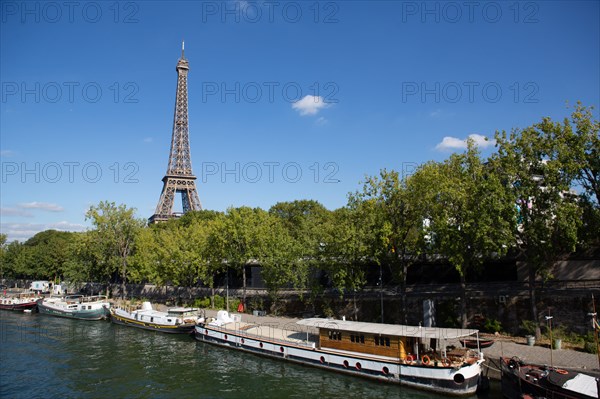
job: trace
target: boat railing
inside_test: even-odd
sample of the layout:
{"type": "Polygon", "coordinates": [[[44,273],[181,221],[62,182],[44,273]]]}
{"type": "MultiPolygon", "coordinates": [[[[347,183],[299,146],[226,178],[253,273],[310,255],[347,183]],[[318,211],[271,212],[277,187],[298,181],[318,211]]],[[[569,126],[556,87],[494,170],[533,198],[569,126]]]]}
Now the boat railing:
{"type": "Polygon", "coordinates": [[[234,328],[225,328],[211,325],[211,329],[226,333],[234,333],[239,336],[245,338],[263,341],[267,341],[278,344],[290,345],[291,344],[308,348],[315,349],[316,343],[308,339],[304,340],[298,338],[286,339],[282,339],[275,336],[277,332],[285,333],[287,331],[304,334],[306,332],[291,330],[285,330],[274,326],[253,324],[239,323],[236,322],[234,328]],[[260,333],[254,333],[247,331],[256,328],[260,329],[260,333]],[[267,328],[269,333],[265,335],[262,330],[263,328],[267,328]]]}

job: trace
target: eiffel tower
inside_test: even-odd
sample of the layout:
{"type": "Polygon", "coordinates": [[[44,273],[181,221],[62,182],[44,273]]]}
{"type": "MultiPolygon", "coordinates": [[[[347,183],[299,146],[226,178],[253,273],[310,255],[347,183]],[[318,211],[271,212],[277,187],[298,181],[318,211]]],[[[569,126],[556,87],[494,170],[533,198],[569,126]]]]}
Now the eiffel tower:
{"type": "Polygon", "coordinates": [[[182,52],[177,64],[176,69],[178,76],[172,138],[167,172],[163,179],[163,189],[154,215],[148,219],[151,224],[161,222],[179,216],[172,212],[176,193],[182,193],[183,212],[202,210],[195,183],[196,178],[192,171],[188,125],[188,100],[187,77],[189,70],[189,64],[184,55],[184,45],[182,41],[182,52]]]}

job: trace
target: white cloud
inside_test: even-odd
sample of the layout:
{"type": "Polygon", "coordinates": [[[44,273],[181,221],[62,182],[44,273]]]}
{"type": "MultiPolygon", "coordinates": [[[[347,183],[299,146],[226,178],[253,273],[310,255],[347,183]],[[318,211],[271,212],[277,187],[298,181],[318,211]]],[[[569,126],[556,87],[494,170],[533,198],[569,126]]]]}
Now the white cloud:
{"type": "Polygon", "coordinates": [[[52,212],[61,212],[65,209],[64,208],[56,204],[41,202],[31,202],[27,203],[21,203],[17,206],[23,209],[35,209],[52,212]]]}
{"type": "Polygon", "coordinates": [[[0,153],[0,157],[5,158],[11,157],[15,155],[15,152],[11,150],[1,150],[0,153]]]}
{"type": "Polygon", "coordinates": [[[320,96],[307,95],[296,102],[292,104],[292,108],[299,112],[301,116],[310,115],[315,115],[322,109],[326,108],[330,105],[324,102],[324,99],[320,96]]]}
{"type": "Polygon", "coordinates": [[[84,231],[87,227],[80,224],[72,223],[65,221],[59,221],[61,222],[43,224],[29,223],[0,223],[0,232],[7,235],[9,241],[17,240],[22,241],[27,240],[39,232],[51,229],[61,231],[84,231]]]}
{"type": "Polygon", "coordinates": [[[153,138],[151,137],[147,137],[143,139],[143,142],[146,143],[151,143],[153,142],[153,138]]]}
{"type": "MultiPolygon", "coordinates": [[[[436,145],[435,149],[441,151],[463,149],[467,149],[467,139],[460,139],[455,137],[445,136],[441,142],[436,145]]],[[[477,134],[471,134],[468,138],[472,139],[479,148],[485,148],[490,147],[495,145],[495,139],[489,139],[485,136],[477,134]]]]}
{"type": "Polygon", "coordinates": [[[318,126],[322,126],[328,123],[328,120],[324,117],[319,117],[315,122],[318,126]]]}
{"type": "Polygon", "coordinates": [[[25,217],[31,217],[34,215],[29,212],[22,209],[16,208],[0,208],[0,215],[6,217],[14,216],[25,217]]]}

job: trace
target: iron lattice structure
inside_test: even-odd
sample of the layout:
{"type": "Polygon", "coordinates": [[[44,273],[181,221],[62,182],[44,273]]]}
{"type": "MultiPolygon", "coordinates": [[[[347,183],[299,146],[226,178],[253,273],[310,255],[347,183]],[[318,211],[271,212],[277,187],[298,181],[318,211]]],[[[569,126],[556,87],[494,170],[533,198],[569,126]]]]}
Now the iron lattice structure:
{"type": "Polygon", "coordinates": [[[174,116],[172,138],[167,172],[163,179],[163,189],[154,215],[149,219],[150,223],[162,222],[177,216],[173,211],[173,207],[176,193],[182,193],[183,212],[194,211],[202,209],[195,183],[196,178],[192,171],[191,156],[189,140],[188,115],[188,95],[187,78],[189,70],[189,64],[184,55],[184,46],[182,43],[182,54],[177,64],[176,69],[178,75],[174,116]]]}

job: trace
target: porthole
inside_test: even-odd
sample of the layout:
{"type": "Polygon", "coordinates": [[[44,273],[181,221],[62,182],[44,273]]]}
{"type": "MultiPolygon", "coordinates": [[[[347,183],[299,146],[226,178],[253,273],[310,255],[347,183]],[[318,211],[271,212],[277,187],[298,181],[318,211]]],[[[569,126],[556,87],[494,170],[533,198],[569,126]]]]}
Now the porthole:
{"type": "Polygon", "coordinates": [[[228,339],[228,335],[226,333],[224,336],[225,341],[226,340],[228,339]]]}
{"type": "Polygon", "coordinates": [[[359,362],[358,361],[355,365],[355,367],[359,372],[362,368],[361,363],[359,362]]]}
{"type": "Polygon", "coordinates": [[[259,344],[260,348],[263,348],[263,343],[262,342],[259,344]]]}
{"type": "Polygon", "coordinates": [[[343,365],[346,369],[347,368],[349,367],[349,362],[346,360],[344,360],[343,365]]]}
{"type": "Polygon", "coordinates": [[[385,366],[382,368],[382,372],[384,375],[388,375],[389,373],[389,368],[385,366]]]}
{"type": "Polygon", "coordinates": [[[243,337],[241,340],[242,345],[243,344],[245,343],[245,339],[243,337]]]}
{"type": "Polygon", "coordinates": [[[453,378],[455,383],[458,384],[463,384],[465,380],[465,378],[462,374],[458,373],[456,374],[455,374],[453,378]]]}
{"type": "Polygon", "coordinates": [[[320,359],[320,363],[323,364],[325,363],[325,359],[324,356],[321,356],[320,359]]]}

